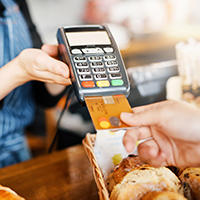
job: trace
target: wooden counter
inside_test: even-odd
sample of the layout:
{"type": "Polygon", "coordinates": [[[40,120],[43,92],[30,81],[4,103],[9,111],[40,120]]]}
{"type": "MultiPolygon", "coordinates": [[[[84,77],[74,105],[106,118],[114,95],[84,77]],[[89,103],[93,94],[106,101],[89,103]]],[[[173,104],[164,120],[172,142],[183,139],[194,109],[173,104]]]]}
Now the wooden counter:
{"type": "Polygon", "coordinates": [[[63,199],[70,200],[98,200],[98,193],[96,185],[94,179],[91,165],[88,158],[82,145],[78,145],[66,149],[61,151],[54,152],[50,154],[32,159],[33,160],[28,161],[15,165],[0,169],[0,184],[11,188],[27,200],[45,200],[50,199],[59,200],[63,199]]]}

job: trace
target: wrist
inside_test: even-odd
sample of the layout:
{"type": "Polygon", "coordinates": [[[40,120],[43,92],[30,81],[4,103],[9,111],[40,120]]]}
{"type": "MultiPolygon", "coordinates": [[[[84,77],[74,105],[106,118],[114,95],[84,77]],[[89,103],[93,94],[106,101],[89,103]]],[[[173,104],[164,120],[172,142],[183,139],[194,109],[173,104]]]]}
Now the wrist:
{"type": "Polygon", "coordinates": [[[9,63],[10,71],[12,78],[15,79],[15,85],[18,86],[19,86],[31,80],[27,73],[25,68],[24,68],[23,64],[20,60],[20,55],[18,56],[9,63]]]}
{"type": "Polygon", "coordinates": [[[12,90],[28,81],[28,79],[27,79],[24,71],[20,66],[18,61],[18,57],[16,57],[16,58],[9,62],[1,68],[0,69],[0,82],[1,88],[0,95],[0,99],[4,98],[7,94],[11,92],[12,90]]]}

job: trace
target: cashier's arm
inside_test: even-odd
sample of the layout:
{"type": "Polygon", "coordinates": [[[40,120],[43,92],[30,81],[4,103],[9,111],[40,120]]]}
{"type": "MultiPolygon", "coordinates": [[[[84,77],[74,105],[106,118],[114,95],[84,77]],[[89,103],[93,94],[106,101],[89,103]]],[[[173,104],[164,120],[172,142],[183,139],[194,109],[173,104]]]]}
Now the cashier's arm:
{"type": "Polygon", "coordinates": [[[26,49],[21,52],[18,56],[9,62],[0,69],[0,100],[2,99],[15,88],[29,81],[35,80],[45,82],[47,88],[52,95],[56,95],[63,91],[65,87],[70,84],[69,75],[69,71],[68,66],[64,63],[56,59],[59,55],[58,54],[58,50],[57,46],[49,45],[43,45],[42,50],[36,49],[26,49]]]}
{"type": "Polygon", "coordinates": [[[142,159],[146,160],[151,166],[157,167],[167,165],[174,165],[180,167],[196,166],[200,166],[200,109],[188,104],[188,103],[173,101],[165,101],[145,106],[133,108],[133,114],[129,113],[121,113],[121,120],[130,125],[134,127],[139,127],[133,129],[127,130],[124,137],[123,142],[127,151],[131,152],[135,147],[135,145],[138,140],[145,139],[152,137],[154,138],[142,143],[138,147],[138,152],[142,159]]]}

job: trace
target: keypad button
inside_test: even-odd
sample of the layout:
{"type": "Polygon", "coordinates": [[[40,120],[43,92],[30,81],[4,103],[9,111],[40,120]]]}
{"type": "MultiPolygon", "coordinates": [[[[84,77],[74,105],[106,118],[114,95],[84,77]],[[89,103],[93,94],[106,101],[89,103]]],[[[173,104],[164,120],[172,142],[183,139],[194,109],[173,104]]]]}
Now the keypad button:
{"type": "Polygon", "coordinates": [[[96,52],[98,53],[102,53],[100,54],[104,53],[103,49],[101,48],[96,48],[96,52]]]}
{"type": "Polygon", "coordinates": [[[108,61],[105,63],[107,67],[116,66],[118,65],[118,62],[116,61],[108,61]]]}
{"type": "Polygon", "coordinates": [[[98,74],[94,75],[94,76],[96,80],[107,79],[108,78],[106,74],[98,74]]]}
{"type": "Polygon", "coordinates": [[[109,78],[113,79],[117,79],[122,77],[121,73],[113,73],[108,75],[111,77],[109,78]]]}
{"type": "Polygon", "coordinates": [[[89,68],[80,68],[77,70],[79,74],[90,74],[90,72],[89,68]]]}
{"type": "Polygon", "coordinates": [[[100,48],[83,48],[82,51],[86,54],[95,54],[104,53],[104,51],[100,48]]]}
{"type": "Polygon", "coordinates": [[[71,52],[73,54],[82,54],[81,50],[79,49],[72,49],[71,52]]]}
{"type": "Polygon", "coordinates": [[[75,58],[74,56],[74,61],[77,62],[86,62],[87,61],[86,57],[82,56],[76,56],[75,58]]]}
{"type": "Polygon", "coordinates": [[[110,82],[107,80],[103,80],[105,81],[97,81],[96,83],[98,87],[109,87],[110,86],[110,82]]]}
{"type": "Polygon", "coordinates": [[[92,76],[89,74],[82,74],[84,75],[80,75],[80,80],[92,80],[92,76]]]}
{"type": "Polygon", "coordinates": [[[82,48],[83,53],[87,54],[92,53],[96,52],[95,51],[95,49],[93,48],[84,48],[83,50],[82,48]]]}
{"type": "Polygon", "coordinates": [[[116,60],[116,56],[114,55],[106,55],[103,57],[105,61],[109,61],[116,60]]]}
{"type": "Polygon", "coordinates": [[[115,72],[119,72],[120,71],[119,67],[110,67],[107,69],[109,73],[115,72]]]}
{"type": "Polygon", "coordinates": [[[92,70],[94,74],[99,73],[105,73],[106,72],[105,68],[95,68],[92,70]]]}
{"type": "Polygon", "coordinates": [[[121,79],[115,79],[117,80],[112,80],[111,82],[112,86],[120,86],[124,84],[124,81],[121,79]]]}
{"type": "Polygon", "coordinates": [[[76,63],[75,66],[78,68],[88,68],[88,66],[89,66],[87,62],[78,62],[80,63],[76,63]]]}
{"type": "Polygon", "coordinates": [[[111,47],[105,47],[104,50],[106,53],[111,53],[115,50],[111,47]]]}
{"type": "Polygon", "coordinates": [[[95,67],[99,67],[104,66],[103,62],[93,62],[89,64],[92,65],[90,66],[94,68],[95,67]]]}
{"type": "Polygon", "coordinates": [[[102,57],[100,56],[90,56],[89,59],[89,61],[101,61],[102,59],[102,57]]]}
{"type": "Polygon", "coordinates": [[[85,88],[90,88],[95,87],[95,85],[94,81],[84,81],[80,83],[82,84],[81,85],[85,88]]]}

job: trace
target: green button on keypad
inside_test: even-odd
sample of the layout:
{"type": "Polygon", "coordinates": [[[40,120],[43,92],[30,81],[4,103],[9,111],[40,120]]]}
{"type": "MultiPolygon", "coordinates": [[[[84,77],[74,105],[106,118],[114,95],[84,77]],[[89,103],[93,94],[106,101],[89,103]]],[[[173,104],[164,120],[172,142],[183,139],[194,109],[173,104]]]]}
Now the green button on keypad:
{"type": "Polygon", "coordinates": [[[116,80],[112,80],[111,82],[112,86],[120,86],[124,84],[122,83],[124,83],[122,79],[118,79],[116,80]]]}

